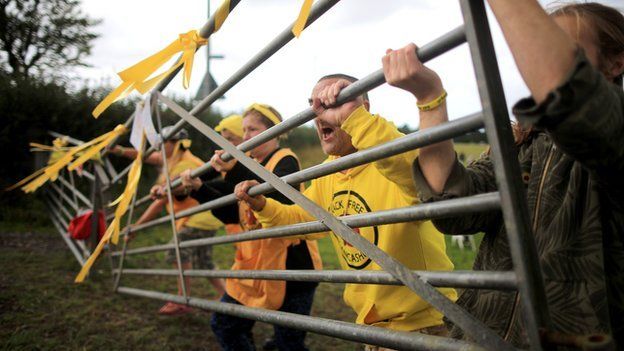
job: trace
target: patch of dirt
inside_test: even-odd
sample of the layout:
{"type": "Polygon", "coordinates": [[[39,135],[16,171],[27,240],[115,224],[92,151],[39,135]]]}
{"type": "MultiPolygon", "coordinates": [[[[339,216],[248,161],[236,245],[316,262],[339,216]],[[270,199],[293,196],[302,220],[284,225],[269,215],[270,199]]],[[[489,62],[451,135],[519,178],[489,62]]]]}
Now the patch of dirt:
{"type": "Polygon", "coordinates": [[[67,250],[66,244],[58,234],[29,232],[15,233],[10,233],[2,232],[0,235],[0,249],[15,249],[33,252],[49,252],[52,250],[67,250]]]}

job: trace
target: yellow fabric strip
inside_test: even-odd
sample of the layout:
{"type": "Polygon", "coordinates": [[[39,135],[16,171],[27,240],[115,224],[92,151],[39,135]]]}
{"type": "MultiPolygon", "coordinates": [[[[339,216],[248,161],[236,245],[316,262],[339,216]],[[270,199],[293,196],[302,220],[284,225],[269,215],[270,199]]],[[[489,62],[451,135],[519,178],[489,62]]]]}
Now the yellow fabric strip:
{"type": "Polygon", "coordinates": [[[57,148],[53,146],[50,146],[34,142],[30,142],[29,145],[30,146],[34,148],[39,149],[45,151],[53,151],[57,150],[57,148]]]}
{"type": "Polygon", "coordinates": [[[45,169],[46,168],[42,168],[21,180],[13,185],[9,187],[5,188],[5,191],[10,191],[27,183],[34,178],[42,174],[45,169]]]}
{"type": "Polygon", "coordinates": [[[55,150],[51,156],[51,160],[55,161],[48,166],[41,169],[5,190],[8,191],[23,185],[22,190],[28,194],[35,191],[49,180],[55,181],[58,176],[59,171],[69,164],[73,160],[76,155],[80,155],[78,159],[71,165],[67,168],[71,171],[90,159],[99,156],[98,152],[111,142],[115,137],[124,133],[127,129],[122,125],[118,125],[114,130],[99,136],[90,141],[74,147],[70,148],[65,154],[59,155],[62,151],[55,150]]]}
{"type": "Polygon", "coordinates": [[[68,170],[72,171],[79,167],[86,162],[96,156],[99,156],[99,152],[107,146],[114,140],[118,137],[124,134],[127,130],[125,126],[120,124],[121,125],[116,126],[114,130],[106,134],[106,137],[100,142],[92,146],[87,150],[70,165],[68,166],[68,170]]]}
{"type": "Polygon", "coordinates": [[[142,141],[142,145],[129,171],[126,186],[123,193],[112,203],[109,206],[117,205],[114,218],[107,229],[104,235],[91,255],[87,260],[75,279],[75,283],[79,283],[83,282],[97,258],[103,250],[104,246],[109,242],[116,244],[118,243],[120,231],[120,223],[128,208],[132,198],[136,191],[141,174],[143,153],[144,153],[145,135],[143,135],[142,141]]]}
{"type": "Polygon", "coordinates": [[[294,24],[292,28],[292,32],[294,36],[298,38],[304,29],[308,19],[312,6],[313,0],[305,0],[300,11],[299,15],[294,24]]]}
{"type": "Polygon", "coordinates": [[[97,258],[102,252],[104,247],[109,241],[111,234],[115,222],[118,222],[118,218],[115,218],[96,247],[91,255],[87,260],[78,274],[75,279],[74,283],[79,283],[83,282],[97,258]]]}
{"type": "Polygon", "coordinates": [[[179,37],[162,50],[117,74],[124,81],[100,103],[93,111],[93,116],[96,118],[114,102],[126,96],[135,89],[142,94],[146,93],[168,75],[182,65],[184,66],[183,84],[186,89],[189,85],[195,51],[198,47],[207,43],[206,39],[200,37],[196,29],[179,35],[179,37]],[[174,65],[163,73],[159,74],[152,78],[149,78],[162,66],[178,53],[182,53],[182,55],[174,65]]]}

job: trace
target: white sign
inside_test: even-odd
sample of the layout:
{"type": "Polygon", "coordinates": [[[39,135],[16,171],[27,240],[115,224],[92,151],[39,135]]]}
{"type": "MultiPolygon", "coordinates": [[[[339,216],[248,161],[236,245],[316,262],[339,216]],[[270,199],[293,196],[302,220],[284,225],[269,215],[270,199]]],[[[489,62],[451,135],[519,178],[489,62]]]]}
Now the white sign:
{"type": "Polygon", "coordinates": [[[134,117],[130,139],[130,142],[136,150],[140,150],[142,135],[144,132],[150,145],[155,146],[159,143],[159,138],[153,124],[151,112],[150,99],[151,95],[148,95],[146,99],[138,103],[135,110],[134,117]]]}

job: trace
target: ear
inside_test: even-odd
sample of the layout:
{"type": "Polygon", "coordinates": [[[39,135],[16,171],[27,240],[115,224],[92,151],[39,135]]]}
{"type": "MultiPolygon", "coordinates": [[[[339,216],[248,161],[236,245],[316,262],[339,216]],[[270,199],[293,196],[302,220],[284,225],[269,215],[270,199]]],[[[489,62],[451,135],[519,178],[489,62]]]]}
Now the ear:
{"type": "Polygon", "coordinates": [[[606,73],[609,80],[613,80],[624,73],[624,52],[623,52],[607,60],[606,65],[606,73]]]}

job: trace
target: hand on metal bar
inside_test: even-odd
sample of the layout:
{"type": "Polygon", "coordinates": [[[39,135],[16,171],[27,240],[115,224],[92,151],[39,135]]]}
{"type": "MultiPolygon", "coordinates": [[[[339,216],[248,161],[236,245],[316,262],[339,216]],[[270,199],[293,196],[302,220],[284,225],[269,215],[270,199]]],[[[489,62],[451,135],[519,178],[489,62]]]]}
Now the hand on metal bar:
{"type": "Polygon", "coordinates": [[[255,180],[248,180],[240,183],[235,186],[234,193],[237,199],[244,202],[248,204],[250,208],[254,211],[261,211],[266,204],[266,198],[262,195],[251,196],[247,193],[249,189],[254,186],[259,185],[259,182],[255,180]]]}

